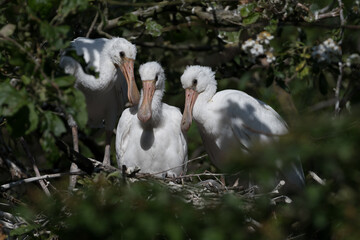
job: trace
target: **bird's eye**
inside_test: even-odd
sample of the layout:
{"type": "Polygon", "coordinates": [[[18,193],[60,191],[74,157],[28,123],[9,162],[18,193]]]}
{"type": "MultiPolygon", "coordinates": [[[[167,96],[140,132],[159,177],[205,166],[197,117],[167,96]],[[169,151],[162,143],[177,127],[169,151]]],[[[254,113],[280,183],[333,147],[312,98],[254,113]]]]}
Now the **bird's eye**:
{"type": "Polygon", "coordinates": [[[197,79],[194,79],[193,82],[193,86],[196,86],[197,84],[197,79]]]}
{"type": "Polygon", "coordinates": [[[125,53],[122,51],[120,52],[119,53],[119,54],[121,58],[125,57],[125,53]]]}

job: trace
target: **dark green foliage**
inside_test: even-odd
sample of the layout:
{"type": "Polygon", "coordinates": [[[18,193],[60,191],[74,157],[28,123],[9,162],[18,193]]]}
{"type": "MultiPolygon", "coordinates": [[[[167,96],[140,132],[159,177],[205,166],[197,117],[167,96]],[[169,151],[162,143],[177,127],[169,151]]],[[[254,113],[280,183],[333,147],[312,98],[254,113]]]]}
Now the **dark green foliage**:
{"type": "MultiPolygon", "coordinates": [[[[215,70],[219,90],[230,88],[241,90],[269,104],[285,118],[289,125],[290,133],[271,145],[254,146],[250,155],[235,155],[228,168],[230,173],[251,169],[254,178],[265,192],[273,190],[272,178],[276,169],[276,159],[281,159],[285,164],[300,156],[308,183],[304,191],[291,197],[292,203],[271,204],[272,194],[250,196],[240,191],[211,192],[199,196],[208,203],[200,207],[188,198],[186,187],[200,189],[194,186],[199,179],[193,178],[194,182],[185,182],[183,190],[174,190],[172,185],[152,178],[131,183],[118,172],[108,174],[98,173],[79,179],[78,191],[68,193],[66,177],[62,181],[50,180],[57,190],[50,188],[53,197],[47,199],[38,190],[24,184],[26,195],[21,187],[7,193],[25,202],[27,206],[0,207],[0,212],[5,211],[24,217],[26,222],[6,234],[14,237],[75,239],[325,239],[359,239],[360,166],[358,161],[360,136],[359,110],[360,62],[358,42],[360,5],[357,1],[343,0],[345,21],[342,29],[338,9],[338,1],[246,1],[166,1],[162,2],[140,1],[35,0],[23,1],[0,1],[0,176],[1,183],[15,181],[16,177],[10,170],[8,161],[13,161],[33,176],[32,167],[17,141],[18,137],[25,136],[42,174],[57,171],[68,171],[70,162],[56,145],[56,137],[72,146],[71,130],[67,122],[68,115],[73,115],[80,131],[80,152],[88,158],[104,146],[103,133],[88,128],[85,98],[81,92],[74,88],[75,77],[65,75],[59,67],[60,56],[74,38],[88,36],[92,38],[116,36],[124,37],[136,44],[135,78],[139,79],[138,69],[140,64],[155,60],[161,63],[167,77],[165,102],[183,109],[184,93],[179,79],[186,66],[194,64],[210,66],[215,70]],[[241,48],[249,38],[255,40],[264,31],[272,36],[268,43],[261,43],[265,50],[254,57],[250,49],[241,48]],[[332,39],[339,48],[324,56],[315,52],[327,39],[332,39]],[[324,186],[315,181],[311,171],[326,180],[324,186]],[[324,17],[318,11],[327,6],[329,17],[324,17]],[[336,101],[339,107],[335,110],[336,101]]],[[[188,133],[189,160],[204,153],[197,128],[194,123],[188,133]]],[[[189,165],[189,173],[218,172],[206,157],[189,165]]],[[[86,63],[69,50],[66,54],[78,60],[84,68],[86,63]]],[[[87,73],[97,76],[92,69],[84,69],[87,73]]],[[[2,194],[1,201],[8,202],[2,194]]],[[[113,161],[116,153],[112,150],[113,161]]]]}

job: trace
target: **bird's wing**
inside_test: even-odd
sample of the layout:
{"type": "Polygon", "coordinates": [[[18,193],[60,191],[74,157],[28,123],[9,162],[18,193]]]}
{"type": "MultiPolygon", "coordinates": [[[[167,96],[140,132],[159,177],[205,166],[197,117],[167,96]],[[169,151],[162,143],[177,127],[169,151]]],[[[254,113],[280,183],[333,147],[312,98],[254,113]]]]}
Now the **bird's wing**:
{"type": "Polygon", "coordinates": [[[164,103],[163,104],[163,112],[166,112],[165,121],[170,121],[171,123],[172,133],[177,140],[178,147],[179,151],[177,153],[178,158],[184,160],[181,162],[185,165],[183,165],[183,170],[182,175],[186,174],[187,169],[188,155],[188,150],[187,141],[185,136],[181,130],[181,123],[182,115],[180,111],[177,107],[171,106],[164,103]]]}
{"type": "Polygon", "coordinates": [[[224,106],[223,105],[222,114],[229,117],[229,123],[235,136],[242,146],[246,149],[250,146],[253,141],[264,141],[275,138],[286,133],[287,133],[287,125],[277,113],[268,105],[240,91],[234,91],[229,90],[223,91],[219,97],[224,106]]]}
{"type": "Polygon", "coordinates": [[[100,55],[103,49],[105,44],[108,40],[109,39],[103,38],[91,39],[82,37],[78,37],[71,42],[71,47],[76,50],[76,54],[83,57],[86,63],[88,68],[93,68],[94,71],[99,72],[100,64],[100,55]]]}
{"type": "Polygon", "coordinates": [[[135,117],[137,116],[130,112],[134,109],[129,109],[124,110],[121,117],[118,123],[116,134],[116,139],[115,144],[117,163],[119,168],[123,167],[122,166],[122,160],[129,143],[129,138],[132,122],[132,120],[135,115],[135,117]]]}
{"type": "Polygon", "coordinates": [[[117,74],[117,78],[115,84],[116,98],[118,103],[119,103],[118,105],[120,109],[119,110],[120,114],[125,108],[125,104],[128,102],[127,93],[127,83],[125,78],[121,72],[120,69],[117,74]]]}

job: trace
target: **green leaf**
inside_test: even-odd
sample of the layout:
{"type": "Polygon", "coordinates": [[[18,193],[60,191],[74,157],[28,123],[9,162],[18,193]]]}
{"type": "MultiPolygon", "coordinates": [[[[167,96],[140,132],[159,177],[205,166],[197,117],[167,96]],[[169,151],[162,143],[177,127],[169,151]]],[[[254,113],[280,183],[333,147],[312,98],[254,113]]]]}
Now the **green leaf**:
{"type": "Polygon", "coordinates": [[[35,229],[39,228],[39,225],[34,225],[36,224],[32,225],[21,226],[17,228],[10,231],[10,236],[16,236],[23,235],[32,231],[35,229]]]}
{"type": "Polygon", "coordinates": [[[6,24],[6,25],[2,27],[0,31],[0,35],[2,35],[6,37],[7,37],[11,36],[14,32],[16,28],[16,26],[12,24],[6,24]]]}
{"type": "Polygon", "coordinates": [[[134,23],[138,23],[139,21],[137,16],[131,13],[124,15],[118,22],[118,26],[127,25],[125,24],[134,23]]]}
{"type": "Polygon", "coordinates": [[[254,23],[259,19],[260,15],[259,13],[254,12],[250,14],[247,18],[243,19],[243,24],[245,25],[249,25],[254,23]]]}
{"type": "Polygon", "coordinates": [[[62,120],[55,114],[51,112],[45,112],[45,117],[47,125],[47,127],[50,131],[54,133],[55,136],[59,136],[63,133],[66,132],[66,129],[64,124],[62,120]]]}
{"type": "Polygon", "coordinates": [[[86,125],[88,118],[86,107],[86,103],[84,94],[80,91],[74,88],[73,91],[74,97],[74,101],[72,106],[74,109],[75,110],[74,115],[73,115],[77,123],[80,128],[84,128],[86,125]]]}
{"type": "Polygon", "coordinates": [[[87,5],[88,7],[88,0],[64,0],[63,3],[63,7],[61,10],[62,14],[65,16],[66,16],[71,13],[75,13],[77,9],[82,10],[86,9],[87,5]]]}
{"type": "Polygon", "coordinates": [[[255,3],[252,3],[248,4],[240,8],[240,13],[241,17],[245,18],[249,16],[253,11],[255,7],[255,3]]]}
{"type": "Polygon", "coordinates": [[[303,69],[306,63],[306,60],[304,60],[297,65],[295,70],[298,72],[303,69]]]}
{"type": "Polygon", "coordinates": [[[24,75],[22,76],[21,77],[22,81],[25,85],[29,85],[31,82],[31,80],[28,76],[24,75]]]}
{"type": "Polygon", "coordinates": [[[160,36],[162,32],[162,28],[163,28],[161,25],[154,21],[150,19],[147,19],[145,23],[146,27],[146,32],[151,35],[155,37],[159,37],[160,36]]]}
{"type": "Polygon", "coordinates": [[[64,42],[64,39],[66,39],[66,36],[70,28],[67,26],[53,26],[46,22],[41,22],[40,27],[40,33],[43,37],[49,41],[49,45],[55,50],[58,50],[67,47],[68,43],[69,42],[64,42]]]}
{"type": "Polygon", "coordinates": [[[28,103],[25,90],[24,89],[18,90],[11,86],[9,82],[7,81],[1,84],[0,85],[0,107],[1,105],[0,111],[0,115],[6,116],[10,116],[14,114],[21,108],[28,103]]]}
{"type": "Polygon", "coordinates": [[[59,77],[54,79],[54,82],[58,85],[56,86],[63,87],[69,87],[73,86],[75,81],[75,77],[70,75],[69,76],[65,76],[59,77]]]}
{"type": "Polygon", "coordinates": [[[310,71],[310,70],[309,66],[305,66],[299,73],[299,77],[300,79],[304,79],[305,77],[309,75],[310,71]]]}
{"type": "Polygon", "coordinates": [[[241,35],[241,30],[239,31],[229,32],[223,31],[219,31],[219,37],[225,42],[229,44],[235,44],[239,43],[240,33],[241,35]]]}
{"type": "Polygon", "coordinates": [[[28,0],[28,5],[33,12],[40,17],[40,18],[45,19],[51,15],[53,9],[56,9],[58,4],[56,3],[59,1],[55,0],[28,0]]]}
{"type": "Polygon", "coordinates": [[[278,19],[272,19],[271,21],[270,19],[270,24],[264,28],[267,31],[272,34],[274,34],[276,32],[278,23],[278,19]]]}
{"type": "Polygon", "coordinates": [[[29,119],[30,125],[26,131],[25,134],[29,134],[30,133],[36,129],[38,125],[39,119],[37,112],[35,110],[35,105],[32,103],[27,104],[29,111],[29,119]]]}
{"type": "Polygon", "coordinates": [[[111,173],[107,176],[107,179],[114,178],[121,178],[122,176],[121,172],[119,171],[115,171],[111,173]]]}
{"type": "Polygon", "coordinates": [[[40,139],[40,143],[42,147],[42,148],[47,154],[47,156],[49,160],[56,160],[59,156],[59,152],[57,146],[56,146],[54,137],[51,134],[47,127],[40,139]]]}

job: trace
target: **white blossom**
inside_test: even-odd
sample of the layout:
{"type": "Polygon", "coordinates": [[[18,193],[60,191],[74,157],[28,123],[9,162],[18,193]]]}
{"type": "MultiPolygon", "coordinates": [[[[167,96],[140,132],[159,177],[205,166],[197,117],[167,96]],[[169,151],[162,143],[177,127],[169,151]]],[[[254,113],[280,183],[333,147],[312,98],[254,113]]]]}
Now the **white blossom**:
{"type": "Polygon", "coordinates": [[[251,39],[246,40],[242,45],[242,50],[246,51],[250,48],[251,48],[255,45],[255,41],[254,40],[250,38],[251,39]]]}
{"type": "Polygon", "coordinates": [[[268,63],[271,63],[275,61],[276,59],[272,52],[268,51],[267,53],[266,51],[266,59],[268,63]]]}
{"type": "Polygon", "coordinates": [[[256,42],[251,50],[250,48],[250,53],[254,56],[258,56],[263,54],[264,52],[264,50],[263,45],[257,43],[256,42]]]}
{"type": "Polygon", "coordinates": [[[319,62],[323,62],[325,61],[330,62],[334,62],[338,60],[338,56],[340,55],[340,47],[336,44],[332,38],[329,38],[322,43],[312,48],[313,52],[312,53],[312,57],[316,59],[319,62]]]}
{"type": "Polygon", "coordinates": [[[269,64],[270,63],[274,62],[276,58],[273,54],[273,48],[270,47],[270,41],[274,38],[269,32],[265,31],[258,33],[255,41],[254,39],[250,38],[243,43],[241,47],[243,51],[250,55],[249,56],[250,61],[255,62],[255,58],[266,55],[266,60],[269,64]]]}
{"type": "Polygon", "coordinates": [[[261,43],[262,44],[266,44],[267,46],[270,42],[270,40],[272,40],[274,38],[269,32],[265,31],[262,32],[257,35],[257,41],[261,43]]]}

